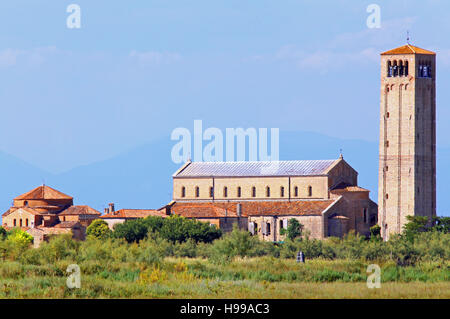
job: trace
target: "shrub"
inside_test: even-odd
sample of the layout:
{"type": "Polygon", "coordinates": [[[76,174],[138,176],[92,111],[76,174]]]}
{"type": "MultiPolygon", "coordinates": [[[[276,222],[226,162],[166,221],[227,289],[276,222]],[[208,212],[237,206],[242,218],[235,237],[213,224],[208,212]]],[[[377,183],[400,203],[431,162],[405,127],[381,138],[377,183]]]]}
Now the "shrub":
{"type": "Polygon", "coordinates": [[[133,220],[127,220],[123,223],[114,225],[113,237],[118,238],[124,238],[128,243],[134,242],[138,242],[143,239],[147,236],[148,229],[143,219],[137,219],[133,220]]]}
{"type": "Polygon", "coordinates": [[[403,231],[402,236],[403,236],[408,240],[412,241],[419,233],[428,231],[429,229],[427,226],[428,221],[428,217],[424,216],[411,216],[411,215],[406,217],[408,221],[403,227],[403,231]]]}
{"type": "Polygon", "coordinates": [[[370,228],[370,238],[373,240],[381,240],[381,227],[379,225],[375,225],[371,227],[370,228]]]}
{"type": "Polygon", "coordinates": [[[244,257],[249,256],[255,256],[261,253],[261,249],[265,243],[259,241],[257,237],[253,236],[247,231],[240,230],[236,227],[234,227],[232,232],[228,234],[221,239],[214,241],[211,247],[209,256],[212,262],[217,263],[229,262],[236,256],[244,257]]]}
{"type": "Polygon", "coordinates": [[[221,230],[214,225],[210,225],[207,223],[174,215],[169,217],[165,219],[163,225],[160,230],[160,236],[163,238],[173,242],[185,242],[188,238],[192,238],[196,242],[211,242],[218,238],[222,235],[221,230]]]}
{"type": "Polygon", "coordinates": [[[29,245],[33,242],[33,238],[31,235],[24,231],[20,229],[16,228],[13,228],[7,235],[7,239],[24,247],[28,246],[29,245]]]}
{"type": "Polygon", "coordinates": [[[1,226],[0,227],[0,240],[1,240],[5,239],[7,235],[7,231],[1,226]]]}
{"type": "Polygon", "coordinates": [[[109,229],[108,225],[105,220],[100,219],[96,219],[88,226],[86,231],[86,235],[91,238],[104,239],[108,238],[111,234],[111,230],[109,229]]]}
{"type": "Polygon", "coordinates": [[[301,236],[303,225],[299,223],[300,222],[296,219],[293,218],[289,220],[289,221],[287,229],[287,236],[290,240],[294,240],[296,238],[301,236]]]}

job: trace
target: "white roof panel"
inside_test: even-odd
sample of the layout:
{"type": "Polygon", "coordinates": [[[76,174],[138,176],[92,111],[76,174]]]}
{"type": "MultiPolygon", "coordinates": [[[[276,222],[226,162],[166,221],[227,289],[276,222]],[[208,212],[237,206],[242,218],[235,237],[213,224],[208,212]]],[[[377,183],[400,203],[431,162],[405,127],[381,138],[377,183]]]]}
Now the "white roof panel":
{"type": "Polygon", "coordinates": [[[274,176],[299,176],[324,175],[329,168],[334,164],[336,160],[298,160],[294,161],[272,161],[274,162],[256,161],[226,162],[192,162],[183,169],[172,176],[176,177],[214,177],[212,176],[231,177],[274,176]]]}

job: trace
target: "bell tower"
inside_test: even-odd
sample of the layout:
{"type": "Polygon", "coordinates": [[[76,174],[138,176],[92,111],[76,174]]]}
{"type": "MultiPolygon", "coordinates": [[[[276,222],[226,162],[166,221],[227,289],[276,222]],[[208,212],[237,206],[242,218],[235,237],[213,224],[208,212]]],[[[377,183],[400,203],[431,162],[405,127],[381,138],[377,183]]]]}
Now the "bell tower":
{"type": "Polygon", "coordinates": [[[380,130],[379,161],[379,172],[378,219],[383,239],[388,240],[390,234],[400,233],[405,223],[407,215],[425,216],[432,217],[436,216],[436,91],[435,83],[436,73],[435,53],[409,44],[381,53],[380,130]]]}

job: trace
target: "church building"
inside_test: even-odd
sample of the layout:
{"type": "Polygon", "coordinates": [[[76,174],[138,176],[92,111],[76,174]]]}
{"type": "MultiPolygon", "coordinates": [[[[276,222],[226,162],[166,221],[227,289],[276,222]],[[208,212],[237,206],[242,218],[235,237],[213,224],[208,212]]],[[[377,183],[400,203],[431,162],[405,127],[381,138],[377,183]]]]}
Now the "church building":
{"type": "Polygon", "coordinates": [[[377,205],[369,197],[369,191],[358,186],[357,180],[358,174],[342,157],[334,160],[309,160],[266,162],[188,162],[173,175],[173,200],[167,207],[171,213],[189,218],[193,218],[216,225],[224,231],[230,231],[235,224],[264,240],[277,242],[285,240],[285,232],[291,219],[297,219],[304,227],[304,232],[309,233],[311,237],[321,239],[331,236],[341,237],[352,230],[364,235],[369,236],[370,227],[377,223],[377,205]],[[276,169],[266,169],[275,165],[276,169]]]}
{"type": "Polygon", "coordinates": [[[49,235],[69,233],[75,238],[81,240],[85,238],[85,233],[87,226],[102,214],[98,211],[86,205],[73,205],[73,198],[61,192],[46,185],[42,185],[35,188],[28,192],[18,196],[13,201],[13,206],[9,208],[6,212],[2,214],[2,226],[7,229],[15,228],[19,228],[28,232],[34,237],[34,245],[39,247],[39,243],[47,239],[49,235]]]}

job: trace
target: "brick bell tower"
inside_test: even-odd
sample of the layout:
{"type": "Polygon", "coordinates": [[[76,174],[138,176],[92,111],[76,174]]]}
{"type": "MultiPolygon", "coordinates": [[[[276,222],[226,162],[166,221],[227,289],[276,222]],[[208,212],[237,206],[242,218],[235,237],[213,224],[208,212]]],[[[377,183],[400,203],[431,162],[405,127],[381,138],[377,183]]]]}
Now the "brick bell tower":
{"type": "Polygon", "coordinates": [[[436,216],[436,91],[435,83],[436,73],[435,53],[408,44],[381,54],[380,144],[379,149],[379,180],[378,219],[383,239],[388,241],[390,234],[401,232],[408,215],[425,216],[431,217],[436,216]]]}

